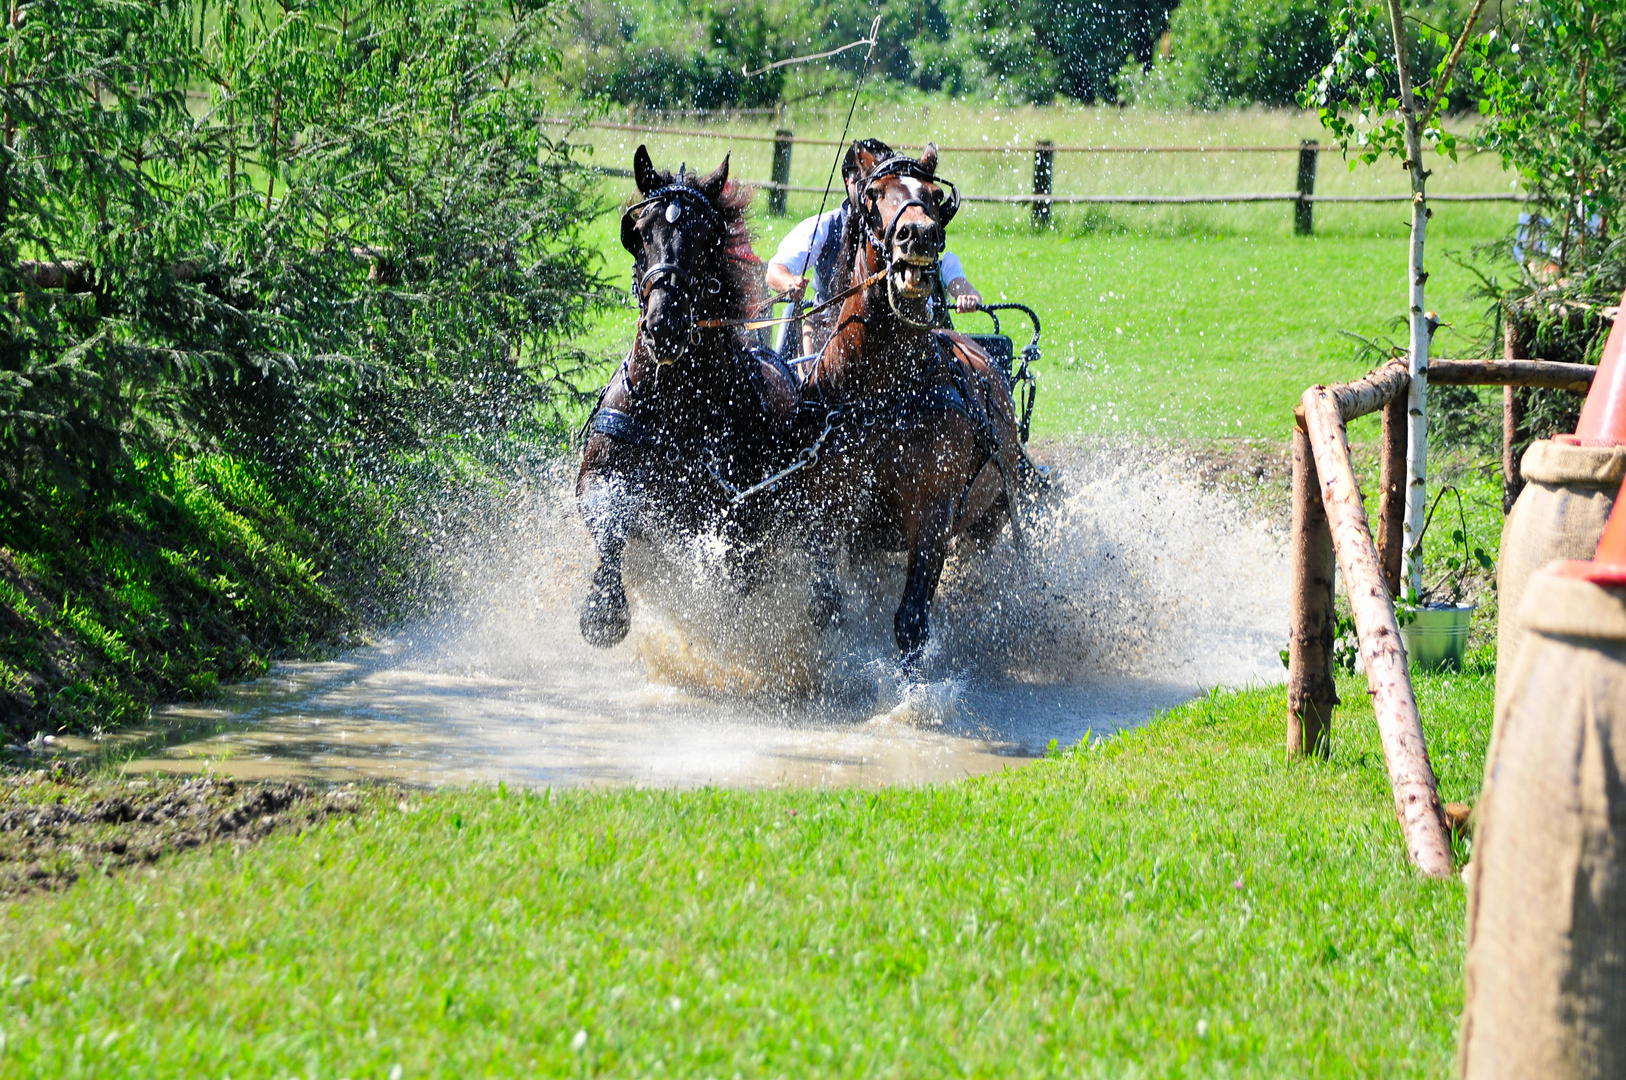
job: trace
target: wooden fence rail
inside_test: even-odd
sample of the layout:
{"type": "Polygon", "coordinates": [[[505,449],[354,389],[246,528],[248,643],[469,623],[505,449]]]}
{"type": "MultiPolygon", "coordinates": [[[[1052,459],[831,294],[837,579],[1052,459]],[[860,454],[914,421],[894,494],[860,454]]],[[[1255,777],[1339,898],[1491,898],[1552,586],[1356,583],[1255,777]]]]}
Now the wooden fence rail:
{"type": "MultiPolygon", "coordinates": [[[[1396,807],[1410,859],[1423,873],[1440,878],[1451,874],[1450,849],[1395,613],[1400,574],[1400,523],[1405,504],[1401,490],[1405,467],[1405,402],[1410,379],[1403,361],[1393,360],[1351,384],[1309,387],[1296,410],[1293,457],[1287,748],[1290,756],[1329,755],[1332,713],[1338,703],[1333,672],[1335,569],[1341,570],[1353,614],[1396,807]],[[1378,538],[1374,542],[1350,458],[1346,426],[1349,419],[1383,411],[1378,538]]],[[[1588,366],[1525,360],[1490,361],[1432,360],[1428,379],[1446,385],[1505,385],[1557,387],[1585,393],[1596,370],[1588,366]]]]}
{"type": "MultiPolygon", "coordinates": [[[[1294,203],[1295,232],[1304,236],[1313,232],[1313,206],[1317,203],[1363,203],[1410,202],[1411,194],[1319,196],[1314,194],[1317,154],[1340,149],[1308,140],[1289,145],[1058,146],[1043,138],[1030,145],[939,146],[943,153],[989,153],[1033,155],[1033,192],[1019,195],[962,195],[963,202],[1030,205],[1035,226],[1048,226],[1053,205],[1112,204],[1139,205],[1184,205],[1282,202],[1294,203]],[[1053,195],[1054,161],[1056,154],[1180,154],[1297,153],[1297,190],[1290,192],[1246,193],[1208,195],[1053,195]]],[[[769,211],[777,217],[786,214],[785,192],[824,192],[822,187],[790,184],[791,159],[794,145],[830,147],[844,145],[835,140],[800,138],[784,128],[768,135],[567,118],[544,118],[546,124],[584,126],[590,128],[773,144],[772,180],[748,182],[769,193],[769,211]]],[[[1431,200],[1445,202],[1480,202],[1525,201],[1523,194],[1498,192],[1430,195],[1431,200]]],[[[601,171],[614,177],[631,175],[627,170],[608,168],[601,171]]],[[[901,144],[898,149],[921,149],[917,144],[901,144]]]]}

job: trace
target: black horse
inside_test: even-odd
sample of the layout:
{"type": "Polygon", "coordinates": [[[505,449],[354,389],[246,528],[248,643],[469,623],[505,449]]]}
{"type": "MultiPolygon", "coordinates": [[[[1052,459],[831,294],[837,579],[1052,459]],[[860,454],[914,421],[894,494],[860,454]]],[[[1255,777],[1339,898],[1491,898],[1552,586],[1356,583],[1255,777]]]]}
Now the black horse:
{"type": "Polygon", "coordinates": [[[579,505],[601,558],[581,614],[581,630],[588,643],[605,648],[621,642],[630,630],[630,613],[622,576],[623,552],[631,537],[678,538],[715,530],[724,535],[736,569],[748,574],[748,557],[772,513],[773,503],[757,500],[732,508],[727,487],[751,482],[788,460],[798,400],[797,380],[787,367],[736,323],[756,314],[764,297],[745,222],[751,191],[728,183],[728,159],[704,178],[655,170],[645,146],[638,147],[633,162],[639,197],[626,208],[621,221],[622,244],[634,258],[634,288],[640,311],[636,335],[628,356],[606,387],[590,420],[576,490],[579,505]]]}

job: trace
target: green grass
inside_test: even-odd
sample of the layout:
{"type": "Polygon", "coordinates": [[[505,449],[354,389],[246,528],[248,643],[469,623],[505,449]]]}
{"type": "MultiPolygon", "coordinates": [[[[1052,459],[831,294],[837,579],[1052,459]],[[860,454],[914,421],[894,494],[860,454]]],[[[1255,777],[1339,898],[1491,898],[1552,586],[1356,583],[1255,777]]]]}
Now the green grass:
{"type": "Polygon", "coordinates": [[[405,532],[422,521],[421,507],[406,504],[452,489],[439,466],[420,467],[422,488],[413,495],[411,483],[379,484],[307,470],[290,482],[273,483],[271,470],[225,453],[134,463],[106,501],[77,500],[57,489],[42,488],[32,507],[0,506],[0,736],[25,739],[37,731],[90,731],[143,721],[156,701],[213,696],[221,682],[260,676],[275,658],[313,655],[356,640],[365,615],[383,621],[393,609],[411,608],[430,554],[405,532]]]}
{"type": "MultiPolygon", "coordinates": [[[[404,799],[380,792],[378,812],[241,852],[221,846],[151,872],[85,881],[66,895],[13,905],[0,922],[0,1067],[8,1076],[297,1075],[308,1078],[400,1075],[959,1076],[1443,1075],[1450,1067],[1461,995],[1463,888],[1420,881],[1407,871],[1365,693],[1346,682],[1330,764],[1284,762],[1280,689],[1201,698],[1136,732],[1000,776],[934,787],[866,791],[527,792],[475,789],[404,799]]],[[[1420,691],[1445,798],[1467,797],[1477,785],[1492,687],[1487,674],[1421,680],[1420,691]]]]}
{"type": "Polygon", "coordinates": [[[220,680],[262,675],[272,657],[311,650],[356,628],[356,620],[322,578],[314,559],[332,550],[252,468],[225,454],[138,464],[127,469],[115,496],[103,503],[81,502],[47,489],[29,509],[0,506],[0,623],[7,631],[0,643],[0,662],[17,675],[0,688],[0,732],[25,738],[35,730],[83,730],[141,721],[154,701],[213,693],[220,680]]]}

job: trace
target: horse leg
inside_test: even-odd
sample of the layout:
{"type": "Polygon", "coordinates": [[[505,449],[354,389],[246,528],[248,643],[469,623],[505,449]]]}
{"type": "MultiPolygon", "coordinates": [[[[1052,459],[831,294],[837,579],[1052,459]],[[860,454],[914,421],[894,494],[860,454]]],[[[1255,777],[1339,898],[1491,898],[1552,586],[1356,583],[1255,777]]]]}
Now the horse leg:
{"type": "Polygon", "coordinates": [[[729,585],[736,595],[744,598],[754,592],[761,578],[766,556],[766,545],[761,538],[761,526],[754,516],[741,519],[728,518],[723,528],[725,574],[729,585]]]}
{"type": "Polygon", "coordinates": [[[821,527],[821,522],[815,520],[805,534],[806,549],[811,563],[811,573],[809,585],[808,616],[813,626],[821,631],[840,624],[842,601],[836,570],[837,543],[828,529],[821,527]]]}
{"type": "Polygon", "coordinates": [[[630,609],[622,577],[622,563],[628,536],[631,509],[619,485],[600,478],[594,478],[584,488],[579,500],[583,514],[601,559],[580,613],[580,629],[585,640],[594,647],[607,648],[623,641],[630,630],[630,609]]]}
{"type": "Polygon", "coordinates": [[[907,579],[902,600],[894,619],[895,635],[906,672],[912,677],[918,677],[920,661],[929,636],[929,605],[939,583],[947,553],[954,506],[952,497],[933,501],[922,508],[909,553],[907,579]]]}

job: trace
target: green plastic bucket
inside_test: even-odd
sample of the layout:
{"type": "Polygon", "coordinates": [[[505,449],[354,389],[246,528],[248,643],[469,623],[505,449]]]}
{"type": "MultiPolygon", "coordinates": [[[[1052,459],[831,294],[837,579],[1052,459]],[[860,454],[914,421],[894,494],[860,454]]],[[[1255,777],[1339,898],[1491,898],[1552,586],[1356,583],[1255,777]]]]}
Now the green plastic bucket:
{"type": "Polygon", "coordinates": [[[1477,605],[1430,605],[1418,608],[1412,621],[1401,627],[1401,634],[1409,662],[1423,670],[1438,670],[1449,666],[1461,670],[1473,611],[1477,605]]]}

